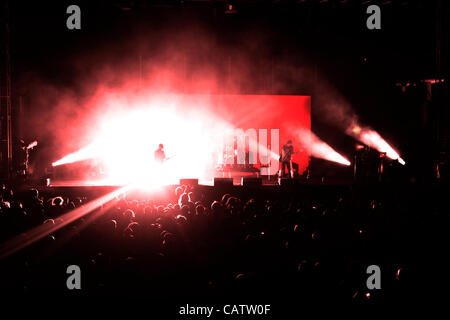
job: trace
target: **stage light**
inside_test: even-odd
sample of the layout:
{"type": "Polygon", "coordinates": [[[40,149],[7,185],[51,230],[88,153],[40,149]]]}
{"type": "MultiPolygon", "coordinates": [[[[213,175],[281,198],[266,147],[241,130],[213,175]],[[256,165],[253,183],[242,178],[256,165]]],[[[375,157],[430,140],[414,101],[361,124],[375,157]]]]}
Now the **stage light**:
{"type": "MultiPolygon", "coordinates": [[[[252,160],[256,167],[262,165],[261,174],[275,174],[278,169],[280,129],[271,127],[275,124],[273,118],[263,122],[267,127],[248,128],[250,124],[259,123],[260,113],[264,113],[265,109],[255,108],[243,107],[236,113],[229,105],[245,101],[259,100],[261,98],[250,96],[236,97],[204,95],[158,94],[143,94],[137,97],[128,95],[126,92],[114,94],[112,98],[108,95],[96,99],[94,106],[98,111],[90,121],[89,131],[83,134],[83,142],[88,142],[87,146],[66,155],[53,163],[53,167],[90,159],[100,164],[96,173],[77,178],[84,179],[84,183],[95,183],[100,180],[106,183],[116,185],[127,185],[131,184],[143,186],[148,183],[150,188],[160,185],[177,184],[179,178],[194,177],[203,182],[210,180],[216,175],[216,165],[223,163],[223,151],[226,132],[234,132],[237,143],[237,150],[233,141],[231,154],[244,159],[241,145],[254,149],[252,160]],[[154,162],[154,152],[160,143],[164,144],[166,157],[175,156],[160,166],[154,162]],[[256,132],[256,135],[247,134],[248,131],[256,132]]],[[[288,103],[304,103],[297,99],[287,99],[288,103]]],[[[87,161],[88,168],[96,168],[96,164],[87,161]]],[[[297,158],[306,163],[305,153],[297,158]]],[[[68,151],[69,140],[64,149],[68,151]]],[[[303,122],[297,121],[295,127],[303,122]]],[[[302,116],[309,116],[309,111],[302,116]]],[[[286,125],[282,122],[282,130],[286,125]]],[[[280,121],[275,121],[278,126],[280,121]]]]}
{"type": "Polygon", "coordinates": [[[380,152],[385,153],[387,157],[394,160],[398,160],[399,164],[405,165],[405,162],[393,148],[374,130],[367,129],[362,131],[359,137],[360,141],[369,146],[374,148],[380,152]]]}
{"type": "Polygon", "coordinates": [[[54,167],[62,165],[95,158],[99,155],[96,151],[98,150],[98,146],[96,143],[92,143],[92,144],[75,152],[65,156],[57,161],[53,162],[52,165],[54,167]]]}
{"type": "Polygon", "coordinates": [[[237,11],[235,5],[231,3],[227,2],[226,5],[225,15],[226,14],[235,14],[239,11],[237,11]]]}
{"type": "Polygon", "coordinates": [[[359,135],[361,132],[361,128],[359,126],[355,126],[352,128],[352,132],[357,135],[359,135]]]}
{"type": "Polygon", "coordinates": [[[370,147],[375,149],[381,153],[385,153],[388,158],[393,160],[397,160],[400,164],[405,165],[406,163],[394,149],[383,139],[379,133],[372,129],[366,128],[361,128],[358,124],[354,124],[347,129],[347,133],[360,141],[366,145],[370,147]]]}
{"type": "Polygon", "coordinates": [[[201,113],[195,111],[184,106],[177,106],[176,97],[172,101],[168,98],[162,99],[154,98],[147,103],[137,102],[126,110],[120,107],[115,109],[119,111],[106,115],[100,120],[98,129],[92,134],[95,138],[91,144],[54,162],[53,167],[88,159],[96,159],[103,164],[107,180],[114,184],[139,186],[143,189],[153,189],[159,186],[170,184],[177,184],[179,178],[188,176],[202,179],[213,176],[214,168],[211,164],[211,156],[219,153],[217,141],[221,140],[227,124],[206,111],[201,113]],[[162,166],[154,161],[154,152],[160,143],[164,143],[167,160],[162,166]]]}
{"type": "Polygon", "coordinates": [[[334,162],[347,166],[351,166],[351,162],[337,152],[330,146],[310,131],[304,130],[297,130],[297,134],[299,135],[299,140],[302,145],[306,148],[311,149],[311,155],[314,157],[334,162]]]}

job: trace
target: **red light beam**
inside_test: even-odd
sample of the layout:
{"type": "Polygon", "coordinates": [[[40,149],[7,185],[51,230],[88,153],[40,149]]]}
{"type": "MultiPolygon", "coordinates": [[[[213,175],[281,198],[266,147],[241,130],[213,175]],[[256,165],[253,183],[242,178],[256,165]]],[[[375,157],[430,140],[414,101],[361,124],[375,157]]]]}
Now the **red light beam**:
{"type": "Polygon", "coordinates": [[[351,128],[348,132],[359,140],[366,145],[386,154],[387,157],[393,160],[397,160],[400,164],[405,165],[405,162],[395,150],[382,138],[380,134],[375,131],[371,129],[362,129],[356,125],[351,128]]]}
{"type": "Polygon", "coordinates": [[[302,144],[305,148],[309,148],[311,151],[311,155],[314,157],[326,160],[345,165],[346,166],[350,166],[351,162],[337,152],[330,146],[310,131],[304,130],[299,130],[298,134],[299,134],[300,138],[299,139],[302,144]]]}

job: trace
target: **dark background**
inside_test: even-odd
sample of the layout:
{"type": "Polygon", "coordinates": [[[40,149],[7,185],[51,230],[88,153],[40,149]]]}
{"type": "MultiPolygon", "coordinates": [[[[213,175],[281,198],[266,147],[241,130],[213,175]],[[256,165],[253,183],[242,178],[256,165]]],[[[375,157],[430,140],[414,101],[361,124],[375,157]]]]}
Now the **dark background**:
{"type": "MultiPolygon", "coordinates": [[[[354,140],[345,135],[344,130],[324,117],[323,106],[338,100],[345,101],[345,107],[358,116],[360,122],[377,130],[405,159],[412,176],[428,176],[440,152],[448,148],[448,28],[449,4],[444,1],[235,1],[236,14],[225,14],[226,2],[216,1],[10,1],[10,43],[14,136],[30,140],[37,138],[42,141],[41,150],[49,151],[55,138],[51,127],[56,125],[45,116],[54,114],[60,92],[70,91],[75,100],[79,99],[79,109],[83,110],[81,97],[88,97],[101,82],[110,87],[120,86],[127,77],[150,77],[158,63],[171,68],[184,87],[173,87],[188,92],[202,92],[204,87],[195,85],[206,74],[213,74],[217,84],[213,89],[225,93],[302,94],[312,95],[312,130],[342,154],[353,154],[354,140]],[[81,30],[67,30],[66,25],[66,7],[75,3],[81,7],[81,30]],[[381,8],[381,30],[367,30],[366,25],[366,7],[377,3],[381,8]],[[426,79],[445,79],[444,83],[432,85],[427,95],[426,79]],[[46,119],[47,128],[41,124],[34,126],[38,119],[46,119]],[[104,70],[108,70],[108,77],[102,78],[104,70]]],[[[76,110],[56,110],[69,115],[58,122],[62,125],[70,125],[71,113],[77,114],[76,110]]]]}

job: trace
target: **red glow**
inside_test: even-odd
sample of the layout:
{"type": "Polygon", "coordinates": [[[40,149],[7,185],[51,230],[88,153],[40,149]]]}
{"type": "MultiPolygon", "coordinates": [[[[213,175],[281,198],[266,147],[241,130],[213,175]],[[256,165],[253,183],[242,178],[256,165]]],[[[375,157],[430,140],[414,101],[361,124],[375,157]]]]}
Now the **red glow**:
{"type": "MultiPolygon", "coordinates": [[[[198,178],[202,180],[210,180],[214,175],[214,169],[222,150],[224,133],[238,128],[247,129],[280,129],[280,147],[288,138],[298,144],[298,140],[292,136],[292,128],[302,128],[306,131],[310,131],[310,98],[301,96],[226,95],[154,95],[144,98],[110,99],[98,100],[103,103],[96,129],[88,134],[92,139],[89,145],[54,162],[53,166],[94,158],[99,159],[103,162],[110,181],[114,184],[151,184],[151,188],[164,184],[177,183],[180,178],[198,178]],[[153,160],[153,153],[159,143],[164,143],[166,156],[175,156],[160,167],[153,160]]],[[[301,172],[306,169],[309,159],[308,150],[300,150],[295,159],[299,166],[301,172]]],[[[279,150],[271,150],[272,159],[278,161],[279,150]]],[[[258,145],[259,153],[267,151],[268,145],[258,145]]]]}

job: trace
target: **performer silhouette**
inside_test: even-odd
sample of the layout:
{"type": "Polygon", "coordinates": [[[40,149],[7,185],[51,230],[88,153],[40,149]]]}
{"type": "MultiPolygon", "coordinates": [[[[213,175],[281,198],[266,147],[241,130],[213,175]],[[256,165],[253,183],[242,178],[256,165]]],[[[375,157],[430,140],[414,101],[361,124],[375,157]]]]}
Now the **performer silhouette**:
{"type": "Polygon", "coordinates": [[[166,156],[164,150],[164,145],[160,143],[158,148],[154,153],[154,157],[155,161],[162,164],[166,159],[166,156]]]}
{"type": "Polygon", "coordinates": [[[285,169],[286,167],[288,174],[288,178],[293,178],[292,161],[292,155],[294,152],[293,146],[291,140],[288,140],[286,144],[282,146],[282,148],[280,154],[280,158],[279,160],[281,164],[281,172],[280,177],[284,177],[286,176],[285,169]]]}

